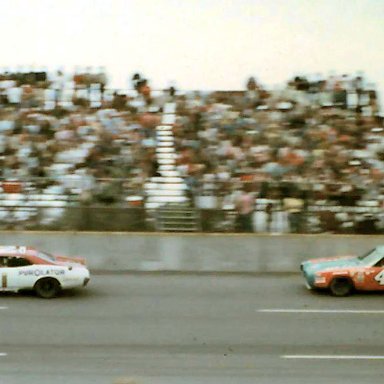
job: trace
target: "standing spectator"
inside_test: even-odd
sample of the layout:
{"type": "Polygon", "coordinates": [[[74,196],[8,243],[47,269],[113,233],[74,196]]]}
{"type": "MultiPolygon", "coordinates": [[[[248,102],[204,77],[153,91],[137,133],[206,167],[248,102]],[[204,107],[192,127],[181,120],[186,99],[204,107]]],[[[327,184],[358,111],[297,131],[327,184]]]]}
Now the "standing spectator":
{"type": "Polygon", "coordinates": [[[141,80],[141,75],[139,73],[135,73],[132,78],[132,85],[134,90],[138,91],[138,85],[141,80]]]}
{"type": "Polygon", "coordinates": [[[64,86],[65,79],[64,74],[61,70],[58,70],[56,74],[53,87],[54,87],[55,93],[55,105],[58,106],[63,94],[64,86]]]}
{"type": "Polygon", "coordinates": [[[266,206],[265,210],[266,216],[266,228],[267,232],[270,232],[271,228],[272,221],[273,217],[273,205],[272,203],[268,203],[266,206]]]}
{"type": "Polygon", "coordinates": [[[364,81],[362,76],[360,75],[359,75],[354,79],[353,83],[354,89],[356,93],[357,97],[357,107],[360,107],[362,103],[362,97],[364,89],[364,81]]]}
{"type": "Polygon", "coordinates": [[[151,89],[148,84],[148,80],[144,79],[138,82],[138,93],[143,97],[145,101],[147,106],[151,104],[152,100],[151,95],[151,89]]]}
{"type": "Polygon", "coordinates": [[[235,201],[235,206],[237,211],[236,226],[236,230],[240,232],[253,232],[252,215],[254,211],[254,204],[255,204],[253,195],[249,192],[249,188],[243,186],[243,188],[239,195],[235,201]]]}
{"type": "Polygon", "coordinates": [[[100,67],[99,70],[99,72],[97,76],[99,84],[100,91],[101,97],[101,101],[104,102],[104,95],[106,86],[108,81],[105,68],[104,67],[100,67]]]}
{"type": "Polygon", "coordinates": [[[293,197],[288,197],[283,199],[284,208],[288,214],[288,219],[290,227],[290,233],[300,233],[302,228],[302,214],[304,205],[304,201],[295,194],[294,193],[293,197]]]}

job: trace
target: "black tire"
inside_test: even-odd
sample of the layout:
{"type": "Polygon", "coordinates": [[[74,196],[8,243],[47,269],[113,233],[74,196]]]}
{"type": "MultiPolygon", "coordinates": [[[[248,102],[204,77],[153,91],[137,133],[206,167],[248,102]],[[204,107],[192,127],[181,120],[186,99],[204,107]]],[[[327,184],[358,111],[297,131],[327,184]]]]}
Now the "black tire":
{"type": "Polygon", "coordinates": [[[50,278],[44,278],[39,280],[35,283],[34,290],[39,297],[47,299],[53,298],[57,296],[61,289],[60,284],[56,279],[50,278]]]}
{"type": "Polygon", "coordinates": [[[332,295],[340,297],[347,296],[351,294],[354,288],[354,286],[351,280],[347,278],[334,278],[331,283],[330,286],[330,290],[332,294],[332,295]]]}

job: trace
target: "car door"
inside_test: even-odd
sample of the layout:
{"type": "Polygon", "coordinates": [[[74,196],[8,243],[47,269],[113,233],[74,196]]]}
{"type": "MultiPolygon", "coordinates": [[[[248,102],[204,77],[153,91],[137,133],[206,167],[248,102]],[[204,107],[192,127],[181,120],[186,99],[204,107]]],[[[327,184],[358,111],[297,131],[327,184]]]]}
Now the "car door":
{"type": "Polygon", "coordinates": [[[377,262],[374,266],[367,268],[366,273],[365,271],[366,277],[366,285],[363,289],[372,290],[384,290],[384,258],[381,259],[381,260],[377,262]]]}
{"type": "Polygon", "coordinates": [[[6,274],[7,278],[7,285],[9,290],[13,290],[24,289],[32,288],[35,280],[36,279],[31,268],[33,267],[30,261],[25,258],[21,256],[11,256],[8,257],[6,274]]]}

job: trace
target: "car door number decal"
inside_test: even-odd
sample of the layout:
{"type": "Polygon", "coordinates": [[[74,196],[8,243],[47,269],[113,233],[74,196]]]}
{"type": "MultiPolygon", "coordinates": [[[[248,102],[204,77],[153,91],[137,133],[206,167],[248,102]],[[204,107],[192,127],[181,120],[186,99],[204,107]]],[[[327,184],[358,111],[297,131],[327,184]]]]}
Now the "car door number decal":
{"type": "Polygon", "coordinates": [[[374,279],[381,285],[384,285],[384,270],[381,270],[375,277],[374,279]]]}

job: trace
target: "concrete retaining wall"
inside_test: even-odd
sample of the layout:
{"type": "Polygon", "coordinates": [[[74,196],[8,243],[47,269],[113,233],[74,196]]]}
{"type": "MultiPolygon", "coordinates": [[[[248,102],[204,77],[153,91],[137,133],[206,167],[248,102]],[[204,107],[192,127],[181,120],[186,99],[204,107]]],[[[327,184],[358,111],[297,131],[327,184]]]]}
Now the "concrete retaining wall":
{"type": "Polygon", "coordinates": [[[163,271],[198,272],[297,272],[301,261],[308,258],[336,255],[362,254],[377,245],[384,244],[384,236],[302,235],[237,235],[233,234],[205,235],[186,235],[160,234],[59,232],[0,232],[1,245],[29,245],[56,254],[86,257],[90,268],[95,271],[163,271]]]}

